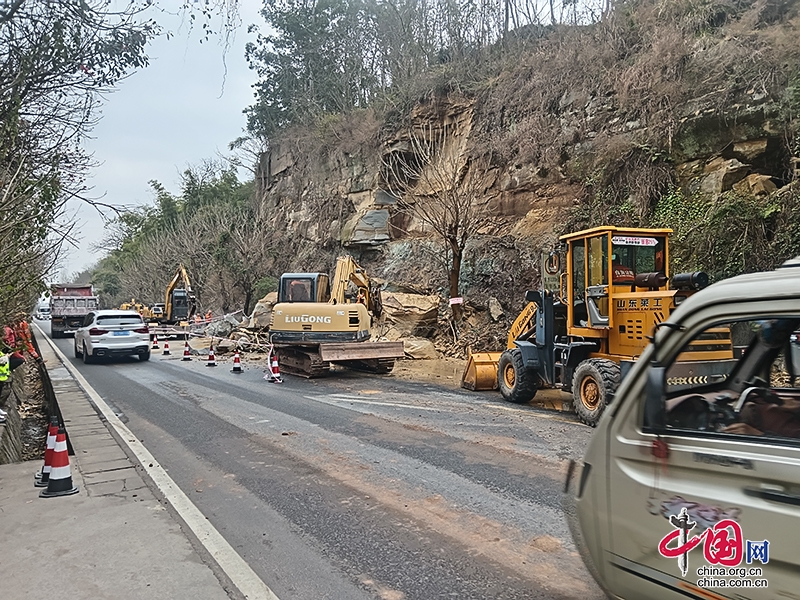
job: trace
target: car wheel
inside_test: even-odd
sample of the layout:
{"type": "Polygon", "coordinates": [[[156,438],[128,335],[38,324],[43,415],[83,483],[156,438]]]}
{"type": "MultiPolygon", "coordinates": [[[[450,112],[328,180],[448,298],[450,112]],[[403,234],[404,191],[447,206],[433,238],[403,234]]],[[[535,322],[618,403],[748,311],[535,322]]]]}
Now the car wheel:
{"type": "Polygon", "coordinates": [[[85,364],[89,364],[93,362],[94,358],[87,350],[85,343],[83,343],[82,347],[82,351],[83,361],[85,364]]]}
{"type": "Polygon", "coordinates": [[[149,361],[151,356],[151,354],[150,350],[148,350],[144,353],[138,354],[138,356],[139,360],[143,362],[145,361],[149,361]]]}
{"type": "Polygon", "coordinates": [[[513,403],[522,404],[529,402],[535,395],[539,387],[539,376],[532,370],[526,369],[519,349],[505,350],[500,357],[498,367],[498,386],[502,396],[505,400],[513,403]]]}
{"type": "Polygon", "coordinates": [[[73,345],[74,353],[75,358],[81,358],[82,354],[82,353],[78,348],[78,344],[77,340],[76,340],[73,345]]]}
{"type": "Polygon", "coordinates": [[[620,382],[620,368],[618,364],[610,360],[604,359],[589,359],[580,363],[576,369],[573,378],[573,400],[576,414],[585,424],[596,427],[602,413],[610,402],[620,382]]]}

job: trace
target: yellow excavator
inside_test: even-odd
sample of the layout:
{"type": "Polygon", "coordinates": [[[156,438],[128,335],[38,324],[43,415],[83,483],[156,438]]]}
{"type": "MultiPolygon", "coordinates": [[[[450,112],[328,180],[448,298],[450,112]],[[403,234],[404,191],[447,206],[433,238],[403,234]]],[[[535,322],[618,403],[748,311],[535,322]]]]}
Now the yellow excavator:
{"type": "MultiPolygon", "coordinates": [[[[470,355],[462,380],[462,387],[474,390],[499,389],[505,400],[516,403],[528,403],[541,388],[563,389],[572,393],[574,409],[581,420],[594,427],[615,392],[621,379],[646,346],[655,329],[668,321],[671,311],[690,295],[708,284],[708,276],[701,272],[678,274],[670,277],[668,239],[671,229],[645,229],[604,226],[565,235],[560,238],[565,254],[565,268],[551,280],[556,288],[526,292],[528,303],[513,324],[508,337],[507,349],[499,353],[478,353],[470,355]]],[[[682,379],[693,380],[705,378],[710,382],[727,368],[725,362],[733,359],[733,348],[729,329],[708,331],[707,338],[685,351],[680,362],[684,371],[682,379]]]]}
{"type": "Polygon", "coordinates": [[[157,317],[156,316],[148,305],[138,302],[133,298],[128,302],[121,303],[119,308],[122,310],[132,310],[138,312],[146,321],[153,320],[157,317]]]}
{"type": "Polygon", "coordinates": [[[332,282],[326,273],[284,273],[279,280],[278,303],[274,306],[269,331],[270,339],[278,351],[282,369],[286,372],[305,377],[314,377],[326,374],[334,363],[379,373],[390,373],[396,360],[404,355],[402,342],[369,342],[372,319],[381,315],[380,288],[372,283],[366,273],[351,256],[340,256],[337,261],[332,282]]]}
{"type": "Polygon", "coordinates": [[[196,299],[192,290],[188,274],[183,264],[180,264],[175,274],[166,289],[165,302],[163,313],[159,318],[160,324],[169,325],[184,324],[191,320],[196,310],[196,299]]]}
{"type": "Polygon", "coordinates": [[[125,302],[120,304],[119,309],[122,310],[132,310],[138,312],[139,314],[143,314],[143,310],[146,308],[144,304],[137,302],[133,297],[129,302],[125,302]]]}

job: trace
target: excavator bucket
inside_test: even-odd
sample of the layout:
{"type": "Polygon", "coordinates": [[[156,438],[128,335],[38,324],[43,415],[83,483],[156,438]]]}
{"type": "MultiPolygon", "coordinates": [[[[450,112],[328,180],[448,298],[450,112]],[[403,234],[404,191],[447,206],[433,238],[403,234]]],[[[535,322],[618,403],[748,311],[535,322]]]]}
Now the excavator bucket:
{"type": "Polygon", "coordinates": [[[470,353],[467,362],[462,378],[461,386],[466,389],[476,391],[493,390],[498,388],[498,368],[501,352],[481,352],[479,353],[470,353]]]}

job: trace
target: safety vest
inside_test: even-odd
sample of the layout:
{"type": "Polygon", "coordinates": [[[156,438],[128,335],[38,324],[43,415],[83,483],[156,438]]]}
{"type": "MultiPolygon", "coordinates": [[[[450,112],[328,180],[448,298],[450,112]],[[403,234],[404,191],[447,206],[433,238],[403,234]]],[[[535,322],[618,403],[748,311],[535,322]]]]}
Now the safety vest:
{"type": "Polygon", "coordinates": [[[10,366],[8,356],[0,350],[0,382],[5,382],[9,378],[10,372],[10,366]]]}

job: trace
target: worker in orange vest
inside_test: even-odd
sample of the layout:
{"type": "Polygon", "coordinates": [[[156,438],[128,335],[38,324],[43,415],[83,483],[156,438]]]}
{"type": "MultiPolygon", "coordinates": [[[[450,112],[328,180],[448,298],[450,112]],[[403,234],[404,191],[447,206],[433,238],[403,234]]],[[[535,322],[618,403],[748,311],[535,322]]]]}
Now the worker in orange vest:
{"type": "Polygon", "coordinates": [[[210,323],[212,321],[213,315],[211,310],[208,310],[206,313],[205,318],[207,320],[205,321],[210,323]]]}
{"type": "Polygon", "coordinates": [[[15,334],[19,341],[20,347],[24,348],[29,354],[33,358],[37,360],[40,358],[33,344],[30,331],[28,324],[24,319],[20,318],[15,329],[15,334]]]}

